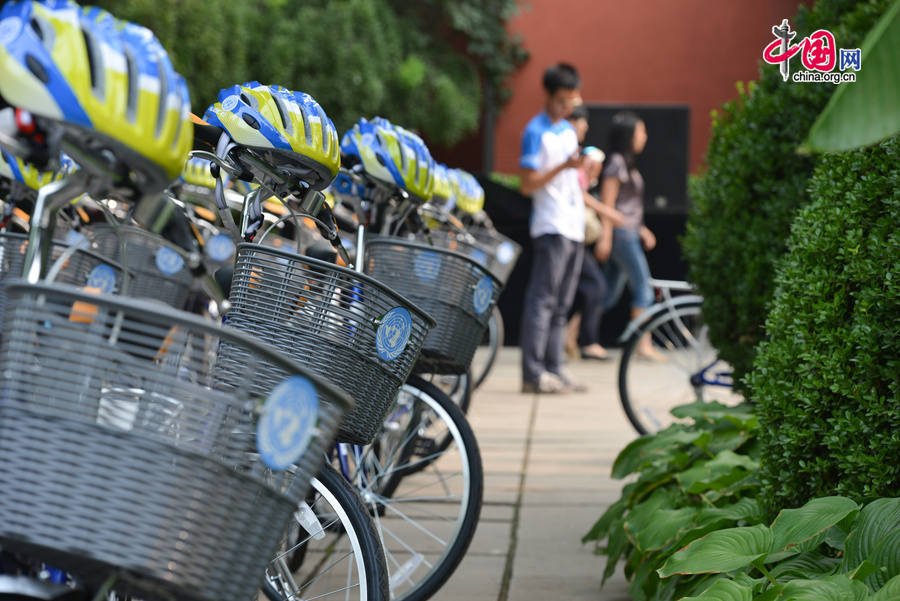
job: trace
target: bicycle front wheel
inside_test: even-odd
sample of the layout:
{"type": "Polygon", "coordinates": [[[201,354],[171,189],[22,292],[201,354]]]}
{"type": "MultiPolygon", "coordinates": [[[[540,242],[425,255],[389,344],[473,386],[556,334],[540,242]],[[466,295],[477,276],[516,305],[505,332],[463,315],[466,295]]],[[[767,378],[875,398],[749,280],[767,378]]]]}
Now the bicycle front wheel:
{"type": "Polygon", "coordinates": [[[662,304],[649,309],[650,314],[626,341],[620,360],[618,379],[620,400],[628,419],[639,434],[652,434],[678,421],[670,412],[674,407],[696,401],[717,401],[727,405],[736,405],[742,401],[741,396],[733,393],[730,383],[731,367],[720,360],[708,337],[708,326],[704,323],[700,299],[674,305],[662,304]],[[649,337],[656,355],[651,359],[638,356],[638,344],[645,335],[649,337]]]}
{"type": "Polygon", "coordinates": [[[433,595],[455,571],[473,538],[479,517],[483,493],[483,474],[479,449],[472,430],[458,406],[434,385],[412,375],[399,393],[397,402],[373,444],[358,451],[352,478],[365,502],[370,505],[376,526],[382,537],[390,578],[391,598],[407,601],[423,601],[433,595]]]}
{"type": "Polygon", "coordinates": [[[299,601],[307,599],[324,599],[364,601],[387,601],[389,597],[387,568],[381,542],[368,511],[361,501],[355,489],[344,477],[329,466],[324,466],[313,480],[311,493],[295,514],[295,520],[286,534],[283,549],[267,569],[263,590],[269,601],[299,601]]]}
{"type": "Polygon", "coordinates": [[[472,379],[472,390],[477,389],[486,379],[496,360],[500,348],[503,344],[505,332],[502,317],[499,308],[495,306],[488,323],[483,339],[474,356],[470,368],[472,379]]]}

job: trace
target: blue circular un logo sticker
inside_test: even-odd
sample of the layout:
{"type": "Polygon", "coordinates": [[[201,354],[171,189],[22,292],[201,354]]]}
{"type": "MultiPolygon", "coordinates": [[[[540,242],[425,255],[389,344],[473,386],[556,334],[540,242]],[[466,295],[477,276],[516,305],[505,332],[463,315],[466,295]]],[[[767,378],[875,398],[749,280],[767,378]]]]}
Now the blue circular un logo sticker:
{"type": "Polygon", "coordinates": [[[398,357],[406,347],[411,334],[412,322],[409,311],[403,307],[395,307],[386,313],[382,318],[376,332],[376,350],[379,356],[386,361],[391,361],[398,357]]]}
{"type": "Polygon", "coordinates": [[[184,267],[184,260],[178,253],[167,247],[163,246],[158,249],[155,258],[155,263],[160,272],[166,275],[173,275],[178,273],[184,267]]]}
{"type": "Polygon", "coordinates": [[[436,280],[440,271],[441,263],[441,258],[438,253],[430,251],[419,252],[414,261],[414,274],[420,281],[429,282],[436,280]]]}
{"type": "Polygon", "coordinates": [[[235,250],[235,246],[230,237],[224,233],[218,233],[209,238],[206,243],[206,252],[208,257],[214,261],[219,262],[224,262],[230,260],[235,250]]]}
{"type": "Polygon", "coordinates": [[[478,315],[482,315],[490,306],[493,294],[493,283],[490,276],[483,276],[475,287],[473,295],[473,308],[478,315]]]}
{"type": "Polygon", "coordinates": [[[115,289],[117,277],[114,269],[109,264],[98,264],[89,272],[87,277],[86,286],[98,289],[105,293],[111,294],[115,289]]]}
{"type": "Polygon", "coordinates": [[[512,261],[515,255],[515,249],[512,243],[508,241],[504,241],[498,246],[496,255],[499,262],[505,265],[512,261]]]}
{"type": "Polygon", "coordinates": [[[471,251],[470,256],[474,261],[483,266],[486,266],[487,257],[486,253],[482,249],[476,248],[471,251]]]}
{"type": "Polygon", "coordinates": [[[315,388],[307,378],[300,376],[290,376],[273,389],[263,407],[261,417],[258,423],[256,436],[257,448],[264,463],[273,470],[283,470],[296,462],[308,447],[314,432],[318,416],[318,400],[315,388]]]}

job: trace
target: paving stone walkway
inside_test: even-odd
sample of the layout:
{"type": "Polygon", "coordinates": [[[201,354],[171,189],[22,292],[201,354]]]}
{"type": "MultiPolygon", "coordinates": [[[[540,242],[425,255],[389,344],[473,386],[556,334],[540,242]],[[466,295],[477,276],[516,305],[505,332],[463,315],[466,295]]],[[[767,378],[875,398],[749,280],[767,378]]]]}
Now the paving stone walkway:
{"type": "Polygon", "coordinates": [[[485,473],[485,494],[481,520],[473,544],[455,575],[433,599],[440,601],[526,601],[555,600],[628,601],[627,583],[619,573],[601,589],[600,582],[606,558],[593,555],[591,545],[582,545],[580,540],[607,506],[617,499],[623,483],[610,479],[610,469],[617,454],[635,435],[619,405],[616,386],[618,361],[572,361],[568,369],[591,388],[587,393],[557,396],[521,394],[520,388],[519,348],[503,348],[489,378],[475,394],[469,416],[480,445],[485,473]]]}

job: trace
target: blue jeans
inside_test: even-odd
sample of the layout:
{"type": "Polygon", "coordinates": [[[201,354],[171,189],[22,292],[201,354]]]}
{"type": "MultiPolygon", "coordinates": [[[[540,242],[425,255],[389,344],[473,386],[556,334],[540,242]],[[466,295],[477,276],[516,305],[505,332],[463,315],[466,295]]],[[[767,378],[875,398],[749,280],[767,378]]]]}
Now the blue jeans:
{"type": "Polygon", "coordinates": [[[654,300],[653,290],[649,284],[650,274],[649,267],[641,243],[639,231],[615,228],[613,234],[613,240],[610,258],[607,262],[604,269],[609,287],[603,306],[605,310],[611,309],[617,302],[622,293],[627,280],[632,297],[632,308],[644,309],[650,306],[654,300]]]}

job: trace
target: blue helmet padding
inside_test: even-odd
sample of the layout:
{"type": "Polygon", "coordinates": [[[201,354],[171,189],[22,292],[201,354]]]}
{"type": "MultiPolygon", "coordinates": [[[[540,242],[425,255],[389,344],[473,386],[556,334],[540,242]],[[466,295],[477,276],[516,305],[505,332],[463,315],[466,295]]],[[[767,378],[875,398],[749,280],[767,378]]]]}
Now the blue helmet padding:
{"type": "MultiPolygon", "coordinates": [[[[75,94],[57,67],[49,52],[30,24],[32,17],[34,3],[30,1],[6,3],[0,11],[0,29],[3,33],[0,38],[5,49],[26,70],[30,71],[25,58],[29,55],[42,66],[49,80],[44,84],[62,113],[64,120],[90,128],[92,124],[87,114],[81,106],[75,94]]],[[[62,0],[44,3],[47,8],[53,10],[79,10],[74,3],[62,0]]],[[[98,32],[105,26],[93,27],[91,23],[86,25],[82,19],[82,27],[88,28],[102,39],[107,37],[98,32]]]]}
{"type": "MultiPolygon", "coordinates": [[[[291,97],[284,91],[280,91],[278,86],[262,86],[258,81],[253,81],[237,85],[219,91],[217,98],[223,109],[228,111],[243,119],[243,114],[248,114],[255,119],[259,126],[259,131],[275,148],[292,151],[291,145],[269,122],[267,118],[263,117],[259,111],[240,99],[241,87],[253,88],[266,87],[274,94],[282,94],[286,99],[291,97]],[[237,100],[232,108],[226,108],[226,99],[234,96],[237,100]]],[[[211,105],[205,113],[203,119],[208,123],[228,131],[226,125],[219,119],[214,110],[214,105],[211,105]]]]}

